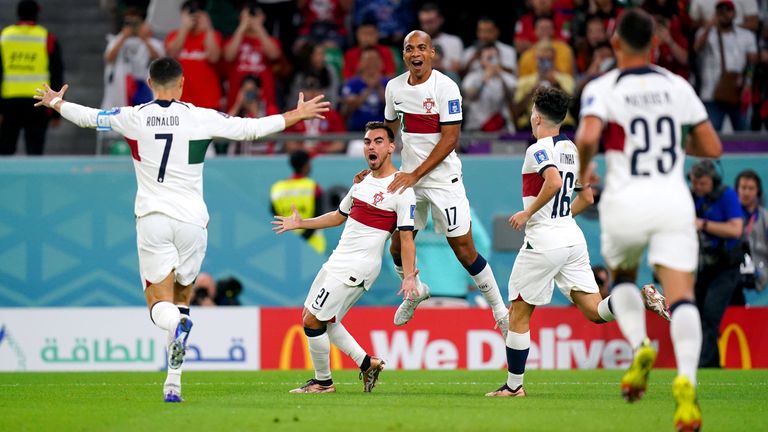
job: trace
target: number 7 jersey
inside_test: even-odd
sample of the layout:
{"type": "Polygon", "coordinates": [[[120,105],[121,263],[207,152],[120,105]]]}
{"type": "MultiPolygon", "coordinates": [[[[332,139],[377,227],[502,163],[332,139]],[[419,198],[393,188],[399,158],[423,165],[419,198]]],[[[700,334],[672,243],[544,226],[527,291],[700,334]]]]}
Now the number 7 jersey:
{"type": "Polygon", "coordinates": [[[627,200],[638,206],[647,205],[658,205],[658,195],[673,196],[672,200],[690,200],[690,195],[684,177],[685,144],[688,133],[696,125],[708,120],[706,109],[687,81],[663,68],[651,65],[637,68],[621,70],[614,69],[590,82],[582,93],[580,117],[584,118],[590,116],[598,117],[603,123],[603,139],[607,169],[605,188],[601,199],[627,200]]]}
{"type": "Polygon", "coordinates": [[[130,146],[137,180],[137,191],[135,203],[135,216],[140,217],[152,213],[161,213],[184,222],[206,227],[209,219],[207,207],[203,199],[203,164],[206,151],[214,136],[235,140],[249,140],[285,129],[285,122],[282,114],[258,119],[248,119],[227,116],[214,110],[196,107],[190,104],[177,101],[156,100],[147,104],[102,111],[69,102],[64,103],[61,108],[61,115],[81,127],[93,127],[101,131],[113,130],[123,135],[130,146]]]}

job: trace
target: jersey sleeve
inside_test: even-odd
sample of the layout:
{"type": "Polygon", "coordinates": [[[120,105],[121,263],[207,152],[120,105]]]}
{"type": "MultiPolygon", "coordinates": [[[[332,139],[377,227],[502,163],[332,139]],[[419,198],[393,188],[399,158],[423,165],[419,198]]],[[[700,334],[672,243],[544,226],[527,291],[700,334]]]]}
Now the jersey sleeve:
{"type": "Polygon", "coordinates": [[[398,198],[397,208],[396,209],[398,229],[402,231],[412,231],[414,228],[414,223],[416,204],[415,194],[412,188],[407,188],[398,198]]]}
{"type": "Polygon", "coordinates": [[[353,193],[355,189],[355,185],[353,185],[345,196],[340,202],[338,210],[343,216],[348,217],[352,207],[353,201],[353,193]]]}
{"type": "Polygon", "coordinates": [[[259,118],[249,118],[233,117],[215,110],[204,108],[196,108],[201,115],[202,120],[208,129],[208,133],[213,137],[217,137],[240,141],[250,140],[254,140],[264,136],[285,130],[285,118],[281,115],[275,115],[259,118]]]}
{"type": "Polygon", "coordinates": [[[397,120],[397,114],[394,108],[392,90],[393,92],[393,82],[392,80],[387,83],[385,90],[385,104],[384,117],[386,121],[392,122],[397,120]]]}
{"type": "Polygon", "coordinates": [[[440,124],[455,124],[462,122],[462,100],[459,88],[455,82],[449,78],[445,77],[437,87],[437,94],[439,107],[440,124]]]}
{"type": "Polygon", "coordinates": [[[125,136],[136,136],[135,131],[138,127],[135,115],[135,107],[119,107],[106,110],[95,109],[70,102],[66,102],[61,105],[60,112],[63,117],[80,127],[89,128],[96,128],[97,131],[114,131],[125,136]]]}
{"type": "Polygon", "coordinates": [[[594,116],[600,119],[603,123],[607,123],[607,110],[604,97],[606,93],[604,91],[600,91],[600,82],[594,80],[587,84],[582,92],[581,101],[580,118],[584,118],[588,116],[594,116]]]}
{"type": "Polygon", "coordinates": [[[678,84],[684,93],[684,102],[683,107],[685,108],[680,110],[680,112],[683,117],[683,127],[690,126],[694,126],[707,120],[709,117],[704,105],[690,84],[685,80],[679,77],[678,84]]]}
{"type": "Polygon", "coordinates": [[[530,172],[536,172],[541,176],[546,168],[551,166],[556,167],[553,154],[548,148],[539,144],[532,144],[526,151],[526,160],[525,162],[530,172]]]}

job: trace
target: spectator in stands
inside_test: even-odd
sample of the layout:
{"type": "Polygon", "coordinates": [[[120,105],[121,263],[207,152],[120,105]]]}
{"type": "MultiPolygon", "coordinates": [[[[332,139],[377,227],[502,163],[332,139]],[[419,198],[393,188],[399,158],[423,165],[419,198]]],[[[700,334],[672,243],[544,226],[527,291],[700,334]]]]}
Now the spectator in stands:
{"type": "Polygon", "coordinates": [[[569,41],[571,37],[570,32],[569,25],[565,17],[555,10],[553,6],[553,0],[530,0],[531,5],[530,12],[520,17],[515,26],[514,46],[518,53],[522,53],[530,48],[541,39],[536,29],[536,23],[539,18],[545,17],[550,19],[553,26],[550,38],[564,42],[569,41]]]}
{"type": "Polygon", "coordinates": [[[382,74],[390,78],[394,76],[396,71],[395,61],[393,56],[393,52],[389,47],[379,43],[379,34],[377,24],[372,21],[361,23],[356,31],[356,45],[348,50],[344,55],[344,62],[342,74],[342,78],[346,80],[350,79],[357,73],[362,50],[369,47],[373,47],[379,51],[382,61],[382,74]]]}
{"type": "Polygon", "coordinates": [[[671,71],[687,79],[689,76],[688,59],[689,55],[688,48],[688,41],[681,29],[679,19],[675,16],[668,18],[662,15],[654,15],[654,19],[656,24],[656,37],[658,41],[656,48],[652,53],[652,62],[671,71]]]}
{"type": "Polygon", "coordinates": [[[343,50],[349,47],[349,35],[345,24],[351,11],[354,0],[298,0],[297,2],[302,24],[299,29],[299,36],[294,47],[294,52],[305,43],[310,41],[318,44],[335,47],[343,50]]]}
{"type": "Polygon", "coordinates": [[[184,100],[196,106],[205,108],[220,109],[220,102],[222,94],[220,80],[216,70],[216,65],[221,55],[222,36],[212,26],[209,16],[202,8],[199,0],[188,0],[183,3],[181,10],[181,24],[179,29],[171,32],[166,39],[165,46],[168,55],[177,59],[183,67],[185,80],[184,95],[184,100]]]}
{"type": "MultiPolygon", "coordinates": [[[[343,119],[336,109],[331,108],[329,111],[324,113],[324,119],[315,119],[299,122],[285,131],[289,133],[302,133],[306,135],[313,136],[320,135],[326,133],[342,133],[346,131],[343,119]]],[[[303,150],[307,152],[312,156],[320,154],[333,153],[344,153],[346,150],[346,143],[342,140],[328,140],[324,141],[312,140],[306,140],[302,141],[287,141],[285,144],[285,152],[291,153],[297,150],[303,150]]],[[[315,97],[322,94],[322,89],[327,87],[328,83],[321,82],[318,78],[309,76],[305,80],[301,87],[305,100],[310,100],[315,97]]]]}
{"type": "MultiPolygon", "coordinates": [[[[610,42],[603,40],[594,47],[590,47],[591,50],[589,67],[580,75],[577,81],[574,100],[580,100],[582,92],[587,83],[613,68],[616,66],[616,60],[613,49],[610,42]]],[[[570,111],[573,118],[579,118],[580,103],[573,103],[570,111]]],[[[593,194],[596,194],[595,189],[593,184],[593,194]]]]}
{"type": "Polygon", "coordinates": [[[764,206],[764,198],[761,178],[754,170],[748,169],[739,173],[735,181],[735,185],[743,212],[744,226],[744,240],[748,244],[749,254],[753,268],[753,287],[762,292],[768,285],[768,211],[764,206]]]}
{"type": "Polygon", "coordinates": [[[689,173],[696,212],[696,228],[699,234],[699,268],[696,276],[695,299],[700,312],[703,338],[699,367],[720,367],[720,358],[718,346],[718,339],[721,320],[739,283],[740,275],[740,264],[743,257],[740,239],[743,233],[742,211],[738,196],[734,190],[723,183],[714,162],[706,158],[693,165],[689,173]]]}
{"type": "Polygon", "coordinates": [[[216,282],[209,273],[200,272],[194,282],[193,296],[190,302],[191,305],[200,306],[216,306],[215,300],[217,292],[216,282]]]}
{"type": "Polygon", "coordinates": [[[499,132],[506,129],[506,119],[509,115],[508,108],[513,102],[517,80],[515,76],[503,70],[500,65],[498,48],[493,44],[489,44],[480,49],[480,62],[482,69],[472,71],[466,75],[462,83],[465,110],[464,129],[470,131],[499,132]]]}
{"type": "Polygon", "coordinates": [[[593,17],[599,17],[603,22],[603,26],[609,38],[613,35],[620,15],[623,11],[617,0],[585,0],[577,11],[574,19],[572,23],[572,30],[574,44],[578,47],[585,37],[586,31],[586,22],[593,17]]]}
{"type": "Polygon", "coordinates": [[[442,12],[436,3],[425,3],[420,9],[418,13],[418,17],[420,29],[429,34],[432,39],[432,44],[436,51],[440,51],[440,65],[436,64],[433,58],[433,67],[446,74],[450,73],[456,76],[460,73],[461,67],[461,59],[464,46],[460,37],[442,31],[442,27],[444,23],[444,18],[442,12]]]}
{"type": "Polygon", "coordinates": [[[575,43],[576,51],[576,64],[578,73],[581,74],[593,75],[597,69],[596,62],[599,66],[600,60],[595,61],[593,57],[600,46],[608,42],[608,37],[604,22],[600,17],[595,15],[587,17],[585,25],[585,35],[575,43]]]}
{"type": "Polygon", "coordinates": [[[179,28],[181,23],[179,12],[185,0],[150,0],[147,10],[146,19],[152,30],[154,35],[161,40],[165,40],[172,31],[179,28]]]}
{"type": "Polygon", "coordinates": [[[164,55],[163,43],[159,40],[152,37],[152,31],[150,27],[143,19],[141,12],[135,8],[126,8],[123,13],[123,27],[119,34],[107,36],[108,43],[104,55],[105,64],[104,85],[104,96],[101,106],[105,109],[123,106],[138,105],[152,100],[152,94],[146,82],[148,75],[148,68],[150,62],[164,55]]]}
{"type": "Polygon", "coordinates": [[[717,130],[721,130],[725,116],[729,117],[733,130],[738,131],[746,129],[745,120],[741,111],[742,95],[744,83],[744,72],[747,66],[757,61],[757,49],[754,34],[750,31],[734,25],[735,6],[732,0],[718,0],[715,17],[697,32],[693,50],[700,54],[701,82],[700,97],[704,103],[713,126],[717,130]]]}
{"type": "Polygon", "coordinates": [[[480,62],[480,48],[489,44],[495,44],[499,53],[500,66],[507,72],[516,75],[517,59],[517,55],[515,49],[509,45],[499,41],[499,29],[494,18],[484,16],[479,18],[476,29],[476,39],[473,44],[465,49],[462,56],[462,69],[461,73],[463,77],[472,70],[478,69],[482,69],[480,62]]]}
{"type": "MultiPolygon", "coordinates": [[[[753,32],[757,31],[760,23],[759,18],[757,0],[732,0],[734,11],[734,17],[733,21],[735,25],[749,30],[753,32]]],[[[717,15],[717,7],[721,2],[718,0],[691,0],[689,8],[691,17],[699,28],[706,26],[714,20],[717,15]]]]}
{"type": "Polygon", "coordinates": [[[49,122],[53,119],[53,126],[59,125],[60,117],[54,110],[33,108],[36,101],[32,98],[43,81],[54,88],[60,88],[63,80],[63,65],[61,51],[58,41],[47,29],[37,23],[40,9],[38,3],[32,0],[22,0],[17,5],[18,22],[3,29],[0,38],[0,82],[2,86],[0,93],[0,113],[2,120],[0,127],[0,155],[12,155],[16,153],[19,134],[23,128],[27,155],[42,155],[44,151],[46,133],[49,122]]]}
{"type": "Polygon", "coordinates": [[[366,22],[376,22],[378,26],[379,37],[381,42],[387,45],[398,47],[402,46],[405,35],[413,29],[416,13],[413,0],[355,0],[353,9],[354,13],[354,25],[358,26],[366,22]]]}
{"type": "Polygon", "coordinates": [[[360,59],[358,74],[346,82],[342,90],[342,98],[340,111],[346,122],[348,131],[364,131],[367,123],[371,121],[380,121],[384,114],[385,100],[385,89],[388,79],[381,74],[381,58],[377,49],[369,47],[362,51],[360,59]]]}
{"type": "MultiPolygon", "coordinates": [[[[311,158],[309,154],[301,149],[290,153],[289,162],[293,172],[290,178],[277,181],[272,185],[270,190],[271,208],[273,215],[291,217],[294,207],[303,220],[323,214],[322,202],[323,194],[322,190],[316,181],[309,177],[311,172],[311,158]]],[[[313,250],[322,256],[326,250],[326,240],[322,230],[311,230],[297,229],[292,232],[301,236],[313,250]]]]}
{"type": "MultiPolygon", "coordinates": [[[[512,116],[518,130],[530,130],[530,119],[533,94],[539,86],[554,86],[560,88],[568,94],[573,96],[575,84],[574,79],[571,75],[559,72],[554,69],[554,50],[549,41],[541,41],[534,46],[537,62],[537,70],[533,73],[519,77],[515,94],[512,116]]],[[[565,117],[562,128],[566,130],[576,124],[570,114],[565,117]]]]}
{"type": "MultiPolygon", "coordinates": [[[[554,22],[552,18],[548,16],[541,16],[536,18],[534,26],[535,37],[537,41],[549,41],[555,53],[553,66],[556,71],[567,74],[574,75],[574,56],[572,48],[567,43],[562,40],[555,38],[555,31],[554,22]]],[[[521,53],[518,64],[519,76],[527,75],[535,72],[537,67],[535,50],[531,47],[523,51],[517,51],[521,53]]]]}
{"type": "Polygon", "coordinates": [[[242,283],[237,279],[233,277],[227,277],[217,281],[217,291],[215,301],[218,306],[240,306],[241,304],[239,297],[242,291],[242,283]]]}
{"type": "Polygon", "coordinates": [[[241,10],[239,25],[233,35],[226,43],[224,47],[224,60],[230,63],[228,76],[229,90],[227,107],[231,107],[234,101],[243,78],[248,75],[258,76],[261,82],[262,97],[270,104],[277,104],[275,78],[272,71],[272,65],[283,55],[279,40],[269,35],[264,27],[265,15],[259,7],[250,2],[241,10]]]}
{"type": "Polygon", "coordinates": [[[300,17],[297,4],[298,2],[294,0],[248,0],[252,2],[257,2],[259,6],[263,11],[266,17],[264,24],[267,33],[279,40],[281,47],[284,47],[284,53],[290,56],[293,47],[298,35],[298,29],[296,23],[300,17]]]}
{"type": "Polygon", "coordinates": [[[341,83],[337,70],[328,64],[326,60],[325,53],[326,47],[320,43],[308,42],[299,49],[296,54],[296,61],[298,65],[298,69],[294,76],[291,87],[289,100],[298,100],[298,94],[306,77],[315,77],[321,82],[328,83],[328,86],[322,89],[322,92],[333,107],[338,106],[341,83]]]}
{"type": "MultiPolygon", "coordinates": [[[[766,25],[763,26],[758,42],[759,49],[758,56],[758,62],[754,70],[753,79],[752,107],[751,130],[756,131],[760,131],[762,127],[768,129],[768,18],[765,19],[766,25]]],[[[766,10],[766,15],[768,15],[768,0],[764,3],[766,10]]]]}
{"type": "MultiPolygon", "coordinates": [[[[229,116],[235,116],[247,118],[259,118],[271,115],[279,114],[280,110],[277,106],[266,101],[262,96],[260,79],[257,76],[249,75],[242,79],[240,88],[235,98],[235,102],[228,112],[229,116]]],[[[238,141],[229,146],[227,154],[243,154],[247,155],[264,154],[273,154],[276,150],[274,142],[254,141],[238,141]]]]}

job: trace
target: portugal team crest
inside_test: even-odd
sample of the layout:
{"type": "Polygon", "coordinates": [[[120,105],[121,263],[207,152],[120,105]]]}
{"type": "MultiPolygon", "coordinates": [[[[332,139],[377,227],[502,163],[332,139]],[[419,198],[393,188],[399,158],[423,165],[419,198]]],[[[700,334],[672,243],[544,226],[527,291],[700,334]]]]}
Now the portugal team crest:
{"type": "Polygon", "coordinates": [[[374,193],[373,205],[376,206],[377,204],[382,202],[384,198],[383,193],[384,192],[379,192],[375,194],[374,193]]]}
{"type": "Polygon", "coordinates": [[[434,100],[431,98],[426,98],[423,103],[423,107],[425,108],[427,114],[431,114],[431,109],[434,108],[435,104],[434,100]]]}

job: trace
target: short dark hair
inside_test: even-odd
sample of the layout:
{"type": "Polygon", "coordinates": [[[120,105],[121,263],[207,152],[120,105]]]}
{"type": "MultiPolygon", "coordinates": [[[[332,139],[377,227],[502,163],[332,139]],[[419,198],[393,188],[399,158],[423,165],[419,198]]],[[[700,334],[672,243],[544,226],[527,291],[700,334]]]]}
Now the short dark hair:
{"type": "Polygon", "coordinates": [[[176,60],[170,57],[162,57],[155,60],[150,64],[149,71],[152,82],[158,85],[163,86],[168,84],[180,78],[183,74],[183,69],[180,63],[176,60]]]}
{"type": "Polygon", "coordinates": [[[181,6],[180,10],[192,14],[204,9],[201,1],[197,0],[186,0],[181,6]]]}
{"type": "Polygon", "coordinates": [[[633,51],[640,52],[647,50],[650,46],[655,30],[654,18],[646,12],[639,8],[635,8],[625,11],[621,16],[617,29],[617,33],[620,39],[633,51]]]}
{"type": "Polygon", "coordinates": [[[37,21],[40,8],[37,2],[33,0],[23,0],[18,3],[17,8],[17,15],[20,21],[37,21]]]}
{"type": "Polygon", "coordinates": [[[365,131],[370,131],[380,129],[384,129],[386,132],[389,140],[393,142],[395,139],[394,133],[391,128],[387,126],[384,122],[378,121],[371,121],[365,124],[365,131]]]}
{"type": "Polygon", "coordinates": [[[734,185],[738,193],[739,184],[742,179],[750,179],[756,182],[757,188],[757,195],[758,201],[762,206],[763,202],[763,197],[762,182],[760,177],[756,171],[751,169],[745,169],[738,174],[735,179],[734,185]]]}
{"type": "Polygon", "coordinates": [[[432,2],[428,2],[423,4],[419,10],[419,12],[436,12],[438,15],[442,16],[442,12],[439,5],[436,3],[432,2]]]}
{"type": "Polygon", "coordinates": [[[289,162],[293,170],[296,174],[300,173],[305,166],[309,163],[310,159],[310,155],[305,151],[300,149],[291,153],[289,158],[289,162]]]}
{"type": "Polygon", "coordinates": [[[566,117],[571,100],[570,96],[562,90],[554,87],[545,87],[541,86],[535,92],[533,98],[533,102],[538,112],[542,114],[545,118],[553,123],[558,124],[562,123],[566,117]]]}

